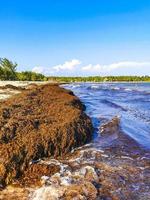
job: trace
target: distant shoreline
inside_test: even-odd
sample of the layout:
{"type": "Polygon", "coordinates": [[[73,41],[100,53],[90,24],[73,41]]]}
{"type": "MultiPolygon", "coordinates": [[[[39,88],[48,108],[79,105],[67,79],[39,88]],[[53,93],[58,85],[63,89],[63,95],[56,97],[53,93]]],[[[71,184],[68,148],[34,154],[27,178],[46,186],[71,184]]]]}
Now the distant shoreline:
{"type": "MultiPolygon", "coordinates": [[[[150,81],[108,81],[104,82],[100,81],[99,82],[89,81],[83,81],[79,82],[63,82],[68,84],[73,83],[96,83],[94,84],[103,83],[150,83],[150,81]]],[[[58,81],[57,83],[59,83],[58,81]]]]}
{"type": "Polygon", "coordinates": [[[81,84],[86,83],[101,84],[105,84],[120,83],[129,84],[127,83],[134,84],[145,83],[149,84],[150,82],[150,81],[95,81],[97,82],[93,81],[67,81],[69,82],[61,81],[49,81],[51,80],[47,81],[12,81],[8,80],[7,82],[7,80],[1,81],[0,79],[0,86],[3,86],[11,84],[11,85],[18,86],[18,84],[24,86],[28,85],[29,84],[35,83],[39,85],[47,84],[49,83],[61,85],[64,84],[81,84]]]}

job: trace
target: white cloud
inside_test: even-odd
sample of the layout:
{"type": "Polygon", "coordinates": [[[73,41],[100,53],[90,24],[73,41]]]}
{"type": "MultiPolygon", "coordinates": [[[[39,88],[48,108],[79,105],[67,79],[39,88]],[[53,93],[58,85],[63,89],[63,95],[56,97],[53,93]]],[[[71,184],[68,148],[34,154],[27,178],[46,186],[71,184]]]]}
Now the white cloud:
{"type": "Polygon", "coordinates": [[[81,64],[81,62],[79,60],[75,59],[74,59],[70,61],[67,61],[63,64],[55,65],[57,66],[52,67],[52,69],[58,72],[58,71],[65,70],[74,70],[77,66],[81,64]]]}
{"type": "Polygon", "coordinates": [[[104,66],[99,65],[101,64],[94,65],[90,64],[88,65],[81,68],[81,69],[85,71],[92,71],[90,70],[95,71],[101,71],[103,67],[104,66]]]}
{"type": "Polygon", "coordinates": [[[129,68],[127,69],[132,68],[132,69],[135,68],[149,67],[148,66],[150,67],[150,62],[139,62],[129,61],[125,61],[123,62],[114,63],[107,65],[99,65],[101,64],[94,65],[90,64],[86,66],[83,66],[81,69],[84,71],[92,72],[96,72],[100,73],[100,72],[104,73],[114,71],[117,69],[122,69],[129,68]]]}
{"type": "Polygon", "coordinates": [[[42,67],[34,67],[32,70],[32,72],[40,73],[44,73],[44,68],[42,67]]]}
{"type": "Polygon", "coordinates": [[[150,66],[150,62],[137,62],[129,61],[126,61],[122,62],[114,63],[110,65],[108,65],[108,68],[110,71],[116,69],[120,68],[124,68],[127,67],[125,68],[135,67],[139,67],[150,66]]]}
{"type": "Polygon", "coordinates": [[[32,71],[39,73],[43,73],[47,75],[66,76],[81,76],[100,75],[147,75],[145,74],[149,75],[150,73],[150,62],[146,62],[126,61],[118,62],[106,65],[96,64],[81,65],[81,61],[76,59],[71,59],[73,60],[67,61],[63,64],[61,64],[51,67],[47,68],[41,67],[34,67],[32,71]]]}

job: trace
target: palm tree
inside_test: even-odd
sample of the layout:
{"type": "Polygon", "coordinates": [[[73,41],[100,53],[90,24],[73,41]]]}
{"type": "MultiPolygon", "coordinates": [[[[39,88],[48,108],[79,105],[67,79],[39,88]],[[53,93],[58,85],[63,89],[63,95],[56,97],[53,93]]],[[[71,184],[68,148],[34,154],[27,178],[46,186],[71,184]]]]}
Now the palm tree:
{"type": "Polygon", "coordinates": [[[16,72],[17,63],[14,63],[6,58],[0,58],[0,79],[3,80],[15,80],[17,79],[16,72]]]}

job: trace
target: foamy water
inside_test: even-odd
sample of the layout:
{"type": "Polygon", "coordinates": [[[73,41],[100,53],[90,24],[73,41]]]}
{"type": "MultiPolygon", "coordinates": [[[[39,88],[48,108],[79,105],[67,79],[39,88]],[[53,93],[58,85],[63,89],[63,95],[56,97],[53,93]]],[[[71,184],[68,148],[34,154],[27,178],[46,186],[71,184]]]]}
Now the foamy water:
{"type": "Polygon", "coordinates": [[[91,117],[96,128],[102,124],[104,120],[108,121],[115,116],[120,116],[120,120],[122,131],[129,135],[146,148],[150,148],[150,83],[95,83],[84,83],[79,85],[80,84],[75,84],[65,85],[65,88],[70,89],[83,101],[87,108],[86,113],[91,117]]]}
{"type": "MultiPolygon", "coordinates": [[[[80,84],[74,84],[64,85],[65,88],[70,89],[81,99],[86,106],[86,113],[92,118],[93,124],[95,129],[93,133],[93,141],[89,144],[83,146],[72,150],[72,152],[61,159],[42,159],[35,162],[41,165],[58,166],[61,170],[51,176],[46,176],[44,173],[41,177],[41,187],[36,188],[32,188],[28,198],[31,200],[48,200],[71,199],[77,200],[80,199],[103,199],[115,199],[128,200],[132,199],[137,200],[150,199],[150,167],[149,163],[150,159],[150,152],[144,150],[150,148],[150,97],[150,84],[137,84],[103,83],[96,84],[94,83],[85,83],[80,84]]],[[[9,92],[5,91],[1,91],[0,98],[8,98],[11,94],[10,90],[9,92]]],[[[31,165],[35,163],[34,159],[30,164],[31,165]]]]}
{"type": "MultiPolygon", "coordinates": [[[[81,185],[82,191],[73,198],[69,199],[119,199],[123,200],[130,199],[139,200],[146,199],[146,200],[150,199],[150,171],[149,164],[150,156],[149,151],[145,153],[144,149],[149,149],[150,139],[150,125],[149,123],[150,115],[149,111],[150,107],[149,103],[150,99],[150,84],[92,84],[71,84],[62,86],[73,91],[83,102],[86,106],[86,113],[92,118],[95,130],[93,134],[93,142],[73,150],[66,158],[61,160],[47,159],[40,162],[51,165],[54,164],[60,167],[60,172],[50,177],[40,177],[44,185],[36,190],[31,196],[31,200],[65,199],[65,195],[67,191],[72,191],[72,187],[81,185]],[[103,188],[107,187],[110,183],[110,193],[108,196],[103,194],[103,188]],[[85,182],[92,184],[91,191],[85,184],[85,182]]],[[[77,188],[75,191],[80,189],[77,188]]]]}

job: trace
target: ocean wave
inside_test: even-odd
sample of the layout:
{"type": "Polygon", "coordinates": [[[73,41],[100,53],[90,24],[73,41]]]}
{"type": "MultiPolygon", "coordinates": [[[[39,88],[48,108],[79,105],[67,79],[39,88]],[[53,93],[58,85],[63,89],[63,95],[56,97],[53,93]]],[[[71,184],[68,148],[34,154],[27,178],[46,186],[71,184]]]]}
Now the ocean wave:
{"type": "Polygon", "coordinates": [[[132,89],[128,88],[124,88],[125,91],[134,91],[132,89]]]}
{"type": "Polygon", "coordinates": [[[95,89],[100,88],[99,85],[92,85],[91,88],[95,89]]]}
{"type": "Polygon", "coordinates": [[[119,87],[115,87],[111,88],[113,90],[117,90],[129,92],[135,91],[137,90],[129,88],[119,87]]]}
{"type": "Polygon", "coordinates": [[[114,87],[110,89],[114,90],[121,90],[121,88],[119,87],[114,87]]]}
{"type": "Polygon", "coordinates": [[[90,90],[97,90],[102,89],[100,85],[90,85],[92,86],[88,86],[87,89],[90,90]]]}
{"type": "Polygon", "coordinates": [[[145,95],[150,95],[150,92],[145,90],[141,90],[136,88],[137,89],[133,88],[121,88],[125,91],[130,92],[139,93],[145,95]]]}
{"type": "Polygon", "coordinates": [[[72,85],[72,88],[77,88],[81,86],[80,84],[76,85],[72,85]]]}
{"type": "MultiPolygon", "coordinates": [[[[107,122],[110,117],[118,115],[118,114],[122,116],[121,123],[121,131],[127,133],[124,125],[128,125],[131,123],[131,126],[135,128],[133,132],[130,128],[128,135],[131,131],[133,139],[138,135],[143,135],[143,139],[139,138],[139,143],[143,143],[143,140],[147,140],[145,131],[148,133],[147,128],[150,124],[150,111],[149,113],[150,106],[149,101],[150,103],[150,89],[149,85],[145,84],[141,84],[119,83],[104,83],[106,84],[100,83],[87,83],[81,84],[81,88],[74,89],[76,95],[77,95],[85,102],[87,109],[86,111],[93,120],[93,124],[95,129],[94,136],[94,142],[99,134],[99,125],[107,122]],[[107,119],[106,121],[99,118],[101,116],[107,119]],[[100,121],[98,124],[96,119],[97,117],[100,121]],[[124,120],[128,118],[128,121],[124,120]]],[[[144,143],[144,148],[147,147],[144,143]]]]}
{"type": "Polygon", "coordinates": [[[111,87],[108,85],[109,86],[104,85],[106,86],[100,85],[91,85],[93,86],[89,86],[88,89],[98,90],[109,91],[127,91],[131,92],[132,91],[137,91],[135,90],[130,88],[116,87],[111,87]]]}
{"type": "Polygon", "coordinates": [[[102,98],[101,103],[107,104],[106,105],[114,108],[121,109],[123,111],[127,111],[127,109],[123,107],[122,106],[115,103],[111,101],[104,99],[103,100],[102,98]]]}

